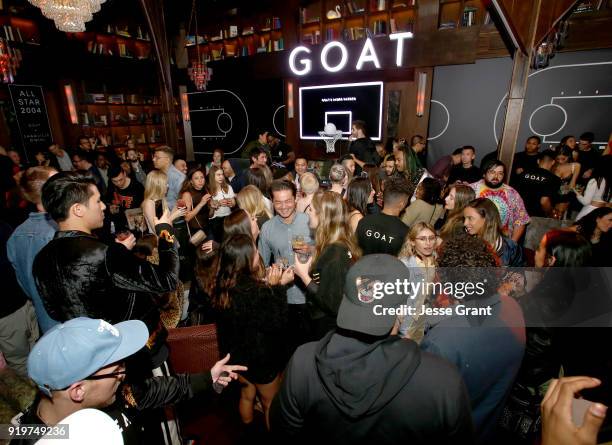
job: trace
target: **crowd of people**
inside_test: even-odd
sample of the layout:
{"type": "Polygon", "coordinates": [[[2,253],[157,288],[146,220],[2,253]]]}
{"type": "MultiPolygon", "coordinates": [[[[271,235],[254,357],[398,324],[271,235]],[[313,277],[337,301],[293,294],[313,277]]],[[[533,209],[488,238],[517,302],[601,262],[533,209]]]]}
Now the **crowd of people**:
{"type": "Polygon", "coordinates": [[[427,140],[419,135],[378,145],[367,137],[365,123],[354,121],[347,154],[334,161],[325,177],[278,138],[264,131],[246,147],[242,158],[227,158],[219,147],[207,164],[179,159],[168,145],[156,147],[149,160],[132,147],[120,156],[84,136],[73,153],[55,144],[36,155],[34,165],[24,165],[17,150],[0,151],[2,271],[7,288],[0,318],[0,349],[7,367],[35,382],[39,392],[14,422],[52,426],[80,409],[99,408],[119,422],[126,443],[180,443],[180,432],[171,405],[211,391],[219,392],[234,379],[239,387],[238,413],[247,433],[259,422],[281,440],[396,443],[403,439],[420,443],[532,443],[539,436],[544,444],[594,444],[612,395],[606,328],[568,329],[585,320],[575,318],[576,306],[606,307],[609,294],[596,268],[612,266],[612,144],[601,152],[592,146],[593,133],[565,137],[557,148],[542,150],[539,136],[528,137],[524,150],[516,153],[511,170],[491,152],[476,166],[477,148],[465,145],[427,166],[427,140]],[[216,323],[221,360],[205,374],[174,374],[168,361],[167,328],[209,323],[216,323]],[[581,391],[594,399],[577,427],[572,416],[571,399],[581,391]],[[412,294],[392,283],[422,283],[412,294]],[[481,285],[477,294],[464,294],[465,283],[481,285]]]}

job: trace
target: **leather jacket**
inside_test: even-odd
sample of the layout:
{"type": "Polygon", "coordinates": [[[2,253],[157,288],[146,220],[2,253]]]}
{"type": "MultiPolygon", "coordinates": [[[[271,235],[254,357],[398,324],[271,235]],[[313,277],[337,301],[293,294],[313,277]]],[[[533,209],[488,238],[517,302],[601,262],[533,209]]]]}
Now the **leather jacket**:
{"type": "Polygon", "coordinates": [[[154,300],[155,296],[175,290],[178,283],[179,260],[177,247],[173,234],[173,229],[170,225],[160,224],[155,228],[159,236],[158,248],[160,261],[158,266],[137,258],[121,244],[114,242],[108,245],[102,242],[93,235],[77,231],[58,231],[53,239],[39,252],[34,261],[33,272],[34,278],[45,307],[53,319],[63,322],[70,319],[83,316],[103,319],[112,324],[131,319],[139,319],[146,323],[150,333],[154,332],[159,322],[159,312],[154,300]]]}

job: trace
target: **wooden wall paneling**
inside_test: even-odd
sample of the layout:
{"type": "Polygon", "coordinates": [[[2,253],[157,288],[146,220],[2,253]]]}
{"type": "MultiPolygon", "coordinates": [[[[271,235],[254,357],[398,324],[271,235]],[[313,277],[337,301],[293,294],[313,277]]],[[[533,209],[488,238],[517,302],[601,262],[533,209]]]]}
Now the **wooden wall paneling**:
{"type": "Polygon", "coordinates": [[[407,45],[405,59],[407,62],[408,66],[423,67],[428,67],[440,65],[466,64],[475,62],[478,48],[479,30],[477,26],[452,30],[445,30],[420,34],[416,34],[411,44],[407,45]]]}
{"type": "Polygon", "coordinates": [[[531,19],[535,9],[536,2],[520,0],[496,0],[507,22],[517,39],[521,50],[525,53],[531,50],[529,43],[531,39],[529,38],[531,19]]]}
{"type": "Polygon", "coordinates": [[[578,0],[545,0],[540,12],[535,38],[535,46],[537,47],[544,39],[558,22],[563,17],[572,9],[573,9],[578,2],[578,0]]]}
{"type": "Polygon", "coordinates": [[[417,35],[423,32],[432,32],[438,30],[438,20],[440,5],[439,0],[419,0],[418,3],[417,18],[415,28],[415,32],[417,35]]]}
{"type": "Polygon", "coordinates": [[[507,57],[511,55],[500,33],[494,28],[482,27],[478,37],[477,59],[482,59],[500,57],[507,57]]]}
{"type": "MultiPolygon", "coordinates": [[[[57,96],[61,94],[63,96],[63,89],[52,91],[45,91],[45,100],[53,142],[59,144],[63,147],[66,147],[66,140],[64,136],[70,134],[70,128],[72,125],[69,119],[69,115],[65,98],[57,96]]],[[[68,141],[70,145],[73,141],[68,141]]]]}
{"type": "Polygon", "coordinates": [[[595,13],[590,13],[578,15],[569,19],[569,33],[564,47],[561,51],[573,51],[612,48],[612,10],[608,10],[595,13]]]}
{"type": "MultiPolygon", "coordinates": [[[[540,8],[543,0],[534,0],[534,9],[531,19],[529,33],[526,43],[529,50],[526,54],[518,49],[515,51],[513,69],[511,80],[502,136],[498,153],[498,157],[506,166],[507,172],[512,172],[512,163],[517,142],[520,127],[522,111],[527,89],[528,75],[530,71],[530,64],[534,46],[535,33],[537,26],[540,8]]],[[[509,180],[510,175],[508,173],[505,181],[509,180]]]]}
{"type": "Polygon", "coordinates": [[[139,0],[147,23],[156,57],[156,64],[158,69],[164,129],[166,144],[175,149],[179,147],[178,140],[178,132],[176,124],[176,111],[174,105],[174,99],[171,74],[170,57],[171,57],[168,38],[167,38],[165,21],[163,0],[139,0]]]}

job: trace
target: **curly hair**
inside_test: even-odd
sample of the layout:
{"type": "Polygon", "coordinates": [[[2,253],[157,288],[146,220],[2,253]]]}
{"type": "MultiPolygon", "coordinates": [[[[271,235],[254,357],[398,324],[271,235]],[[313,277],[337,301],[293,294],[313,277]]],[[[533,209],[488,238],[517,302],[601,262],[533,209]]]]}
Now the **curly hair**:
{"type": "MultiPolygon", "coordinates": [[[[499,272],[501,272],[499,259],[488,243],[479,237],[471,236],[466,233],[458,233],[444,241],[439,251],[439,256],[437,262],[440,279],[444,282],[456,283],[482,283],[485,292],[480,296],[473,294],[471,298],[486,298],[494,294],[497,290],[500,280],[499,272]]],[[[469,300],[470,296],[466,296],[465,300],[469,300]]]]}

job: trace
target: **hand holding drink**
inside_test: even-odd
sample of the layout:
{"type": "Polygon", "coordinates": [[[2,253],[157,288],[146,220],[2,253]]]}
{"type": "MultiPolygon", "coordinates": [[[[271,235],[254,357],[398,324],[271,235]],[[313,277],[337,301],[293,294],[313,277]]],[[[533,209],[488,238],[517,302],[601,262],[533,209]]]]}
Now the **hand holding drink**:
{"type": "Polygon", "coordinates": [[[300,262],[305,263],[311,255],[310,248],[309,244],[305,241],[304,236],[300,235],[295,235],[292,239],[292,249],[297,255],[300,262]]]}

